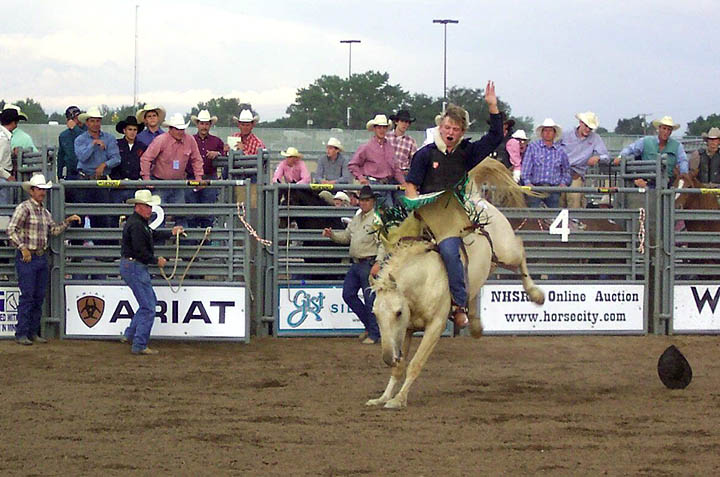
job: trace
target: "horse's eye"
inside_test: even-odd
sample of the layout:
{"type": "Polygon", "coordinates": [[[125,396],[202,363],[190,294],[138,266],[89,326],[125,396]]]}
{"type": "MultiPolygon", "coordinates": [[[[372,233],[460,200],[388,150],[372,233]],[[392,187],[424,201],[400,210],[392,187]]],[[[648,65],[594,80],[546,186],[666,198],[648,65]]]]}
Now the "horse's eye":
{"type": "Polygon", "coordinates": [[[396,314],[396,318],[399,318],[400,317],[402,313],[401,311],[397,311],[396,314]]]}

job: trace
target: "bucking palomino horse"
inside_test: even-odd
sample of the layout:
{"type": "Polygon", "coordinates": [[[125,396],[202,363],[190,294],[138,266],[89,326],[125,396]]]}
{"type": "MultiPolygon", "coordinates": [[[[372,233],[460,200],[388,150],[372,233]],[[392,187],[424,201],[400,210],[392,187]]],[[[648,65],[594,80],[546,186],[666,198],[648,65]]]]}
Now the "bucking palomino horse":
{"type": "MultiPolygon", "coordinates": [[[[369,400],[366,404],[370,406],[383,404],[387,408],[395,409],[405,407],[409,390],[445,330],[451,306],[451,298],[446,271],[441,257],[431,242],[402,242],[393,249],[391,256],[372,285],[376,298],[373,309],[381,332],[383,361],[392,368],[390,380],[380,398],[369,400]],[[405,381],[397,394],[393,395],[395,387],[406,371],[406,361],[412,337],[417,330],[425,332],[412,359],[407,366],[405,381]]],[[[522,240],[515,235],[509,222],[494,206],[484,200],[479,192],[479,184],[488,183],[512,195],[525,193],[515,183],[502,164],[496,161],[484,160],[471,173],[471,178],[466,187],[466,192],[476,211],[482,214],[485,226],[465,236],[463,240],[467,254],[467,273],[470,331],[473,337],[480,338],[483,329],[477,308],[477,296],[493,267],[497,265],[519,271],[525,291],[533,302],[540,304],[544,303],[544,293],[533,282],[528,272],[522,240]]]]}

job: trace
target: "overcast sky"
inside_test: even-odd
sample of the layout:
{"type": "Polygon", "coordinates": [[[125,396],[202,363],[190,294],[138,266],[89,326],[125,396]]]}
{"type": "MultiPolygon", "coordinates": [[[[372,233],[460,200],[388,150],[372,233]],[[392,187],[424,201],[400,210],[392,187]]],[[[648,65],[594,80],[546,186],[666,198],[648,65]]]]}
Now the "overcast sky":
{"type": "Polygon", "coordinates": [[[67,2],[27,0],[2,9],[0,99],[13,100],[31,97],[40,101],[47,112],[64,110],[71,103],[84,109],[94,104],[132,104],[133,90],[135,4],[139,4],[139,100],[164,105],[169,112],[187,112],[200,101],[219,96],[236,96],[252,103],[264,120],[279,118],[293,101],[295,92],[324,74],[347,76],[349,47],[338,42],[343,39],[362,40],[352,48],[352,71],[376,70],[390,73],[390,81],[409,91],[441,96],[443,80],[443,26],[431,23],[434,18],[455,18],[461,23],[448,26],[448,86],[483,87],[488,79],[494,79],[499,96],[512,106],[514,115],[532,116],[537,124],[548,115],[564,126],[575,125],[574,113],[591,109],[599,115],[601,125],[613,130],[618,119],[648,112],[651,119],[667,114],[684,126],[688,121],[720,111],[720,64],[717,53],[720,2],[713,0],[647,0],[455,1],[396,0],[385,2],[264,0],[260,1],[180,0],[67,2]]]}

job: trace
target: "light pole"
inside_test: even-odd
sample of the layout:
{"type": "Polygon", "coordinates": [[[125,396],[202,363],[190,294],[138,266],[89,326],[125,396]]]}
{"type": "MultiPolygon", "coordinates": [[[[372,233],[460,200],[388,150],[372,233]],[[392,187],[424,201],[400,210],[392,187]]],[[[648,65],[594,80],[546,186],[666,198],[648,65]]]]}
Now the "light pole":
{"type": "MultiPolygon", "coordinates": [[[[361,43],[361,40],[340,40],[340,43],[348,44],[349,48],[349,54],[348,77],[348,84],[350,89],[351,70],[352,54],[352,43],[361,43]]],[[[349,105],[346,110],[347,122],[347,127],[351,126],[350,125],[350,111],[351,109],[349,105]]]]}
{"type": "Polygon", "coordinates": [[[446,82],[447,74],[446,76],[447,66],[447,24],[457,24],[460,22],[458,20],[448,19],[434,19],[432,23],[443,24],[444,30],[444,59],[443,82],[443,112],[444,112],[447,99],[447,86],[446,82]]]}
{"type": "Polygon", "coordinates": [[[134,77],[133,100],[133,111],[137,106],[137,100],[138,78],[137,66],[138,60],[138,13],[139,5],[136,5],[135,10],[135,27],[134,50],[134,77]]]}

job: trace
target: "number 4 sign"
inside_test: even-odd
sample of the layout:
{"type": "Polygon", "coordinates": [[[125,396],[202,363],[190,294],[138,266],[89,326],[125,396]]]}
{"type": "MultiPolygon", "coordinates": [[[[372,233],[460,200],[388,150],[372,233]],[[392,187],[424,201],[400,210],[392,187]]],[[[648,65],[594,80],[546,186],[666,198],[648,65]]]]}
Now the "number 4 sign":
{"type": "Polygon", "coordinates": [[[549,234],[554,235],[561,235],[561,242],[568,242],[570,232],[569,227],[569,213],[568,209],[562,209],[556,217],[552,223],[549,228],[549,234]]]}

